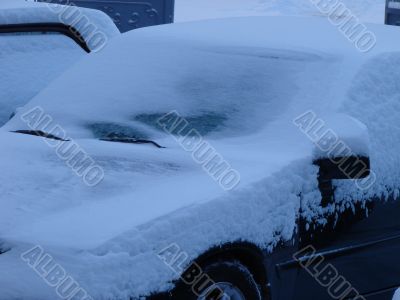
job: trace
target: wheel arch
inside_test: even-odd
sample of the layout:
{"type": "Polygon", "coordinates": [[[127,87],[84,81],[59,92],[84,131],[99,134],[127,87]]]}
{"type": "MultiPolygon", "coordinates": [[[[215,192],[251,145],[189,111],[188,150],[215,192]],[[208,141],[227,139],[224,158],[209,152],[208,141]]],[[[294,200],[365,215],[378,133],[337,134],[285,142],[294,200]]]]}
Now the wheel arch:
{"type": "MultiPolygon", "coordinates": [[[[262,294],[264,300],[270,299],[270,296],[268,288],[269,279],[268,278],[265,260],[265,254],[260,248],[253,244],[248,242],[233,242],[217,246],[211,248],[192,261],[191,265],[194,263],[198,264],[201,268],[219,261],[237,261],[250,271],[261,290],[262,294]]],[[[174,300],[173,295],[175,289],[168,292],[152,295],[146,298],[148,300],[174,300]]],[[[175,286],[176,289],[179,286],[175,286]]],[[[178,281],[174,283],[180,282],[178,281]]]]}
{"type": "Polygon", "coordinates": [[[232,243],[228,243],[210,248],[208,251],[198,257],[195,261],[197,263],[202,267],[206,266],[206,265],[220,261],[237,261],[247,268],[252,274],[255,280],[260,287],[265,298],[268,299],[268,286],[269,280],[268,278],[265,260],[265,253],[257,246],[248,242],[234,242],[232,243]]]}

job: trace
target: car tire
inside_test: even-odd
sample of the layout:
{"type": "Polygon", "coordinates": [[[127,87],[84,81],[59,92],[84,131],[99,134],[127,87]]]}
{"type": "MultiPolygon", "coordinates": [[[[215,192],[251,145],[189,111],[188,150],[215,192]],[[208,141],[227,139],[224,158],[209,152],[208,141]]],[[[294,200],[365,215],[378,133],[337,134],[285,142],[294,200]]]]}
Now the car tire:
{"type": "MultiPolygon", "coordinates": [[[[263,300],[259,287],[250,271],[244,266],[238,262],[217,262],[206,266],[202,269],[200,274],[193,283],[185,282],[182,280],[178,283],[175,290],[172,294],[172,299],[177,300],[223,300],[227,299],[234,300],[263,300]],[[230,297],[225,297],[222,295],[227,295],[230,297]]],[[[186,272],[191,272],[190,269],[186,272]]]]}

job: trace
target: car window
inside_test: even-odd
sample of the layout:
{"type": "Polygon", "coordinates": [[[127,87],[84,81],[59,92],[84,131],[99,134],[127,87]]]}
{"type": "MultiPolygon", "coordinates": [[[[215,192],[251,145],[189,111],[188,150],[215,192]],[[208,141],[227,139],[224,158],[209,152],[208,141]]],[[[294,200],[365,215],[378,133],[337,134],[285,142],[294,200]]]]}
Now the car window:
{"type": "Polygon", "coordinates": [[[49,84],[49,83],[60,75],[68,68],[87,53],[70,38],[61,34],[55,33],[0,33],[0,126],[4,125],[17,108],[23,106],[49,84]]]}
{"type": "MultiPolygon", "coordinates": [[[[153,137],[155,132],[163,132],[163,128],[159,125],[158,121],[168,113],[154,113],[152,114],[140,114],[134,117],[131,125],[106,122],[93,123],[88,125],[88,129],[92,132],[93,136],[98,139],[113,138],[121,138],[148,139],[153,137]]],[[[179,126],[170,133],[176,135],[187,135],[192,128],[196,129],[200,135],[205,136],[218,132],[223,126],[227,120],[226,115],[209,112],[193,116],[182,116],[188,123],[190,125],[185,127],[179,126]]]]}

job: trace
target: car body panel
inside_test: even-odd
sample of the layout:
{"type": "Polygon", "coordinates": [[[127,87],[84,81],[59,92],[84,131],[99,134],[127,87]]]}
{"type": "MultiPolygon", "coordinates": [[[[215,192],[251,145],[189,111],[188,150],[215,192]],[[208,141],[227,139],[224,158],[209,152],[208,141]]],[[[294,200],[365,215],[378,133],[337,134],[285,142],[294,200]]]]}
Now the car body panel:
{"type": "MultiPolygon", "coordinates": [[[[395,287],[400,285],[400,259],[397,254],[400,247],[400,225],[398,217],[400,210],[399,199],[391,199],[387,200],[375,199],[375,201],[367,202],[365,207],[358,205],[338,214],[338,219],[334,225],[335,220],[325,228],[311,229],[302,233],[303,239],[301,246],[313,245],[317,251],[316,254],[321,254],[325,258],[324,263],[317,267],[320,271],[326,264],[333,264],[341,276],[345,277],[360,294],[368,294],[395,287]]],[[[329,298],[326,287],[321,286],[307,271],[300,269],[296,291],[296,295],[303,297],[317,296],[321,299],[329,298]]]]}

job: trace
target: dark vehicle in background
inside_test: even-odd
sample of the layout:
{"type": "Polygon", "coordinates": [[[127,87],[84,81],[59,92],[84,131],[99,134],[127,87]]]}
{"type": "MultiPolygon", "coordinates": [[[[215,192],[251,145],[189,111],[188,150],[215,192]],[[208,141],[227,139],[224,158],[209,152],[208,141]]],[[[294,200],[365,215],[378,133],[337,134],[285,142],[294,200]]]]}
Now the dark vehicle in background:
{"type": "Polygon", "coordinates": [[[88,0],[76,0],[72,1],[68,0],[38,0],[42,2],[58,3],[65,5],[71,4],[77,6],[95,9],[103,11],[111,17],[121,32],[124,32],[142,27],[172,23],[174,20],[174,8],[175,0],[149,0],[145,1],[125,0],[117,0],[119,1],[111,0],[106,1],[88,0]]]}
{"type": "Polygon", "coordinates": [[[400,1],[398,0],[386,0],[385,22],[385,24],[391,25],[400,26],[400,1]]]}
{"type": "MultiPolygon", "coordinates": [[[[93,48],[90,42],[90,36],[80,28],[76,28],[66,23],[53,11],[47,8],[45,4],[16,1],[14,7],[7,7],[3,10],[0,2],[0,79],[0,126],[5,124],[18,108],[24,105],[56,78],[75,63],[91,53],[93,48]]],[[[86,16],[96,30],[103,33],[109,39],[119,35],[118,30],[110,19],[101,12],[82,9],[82,16],[86,16]]]]}

